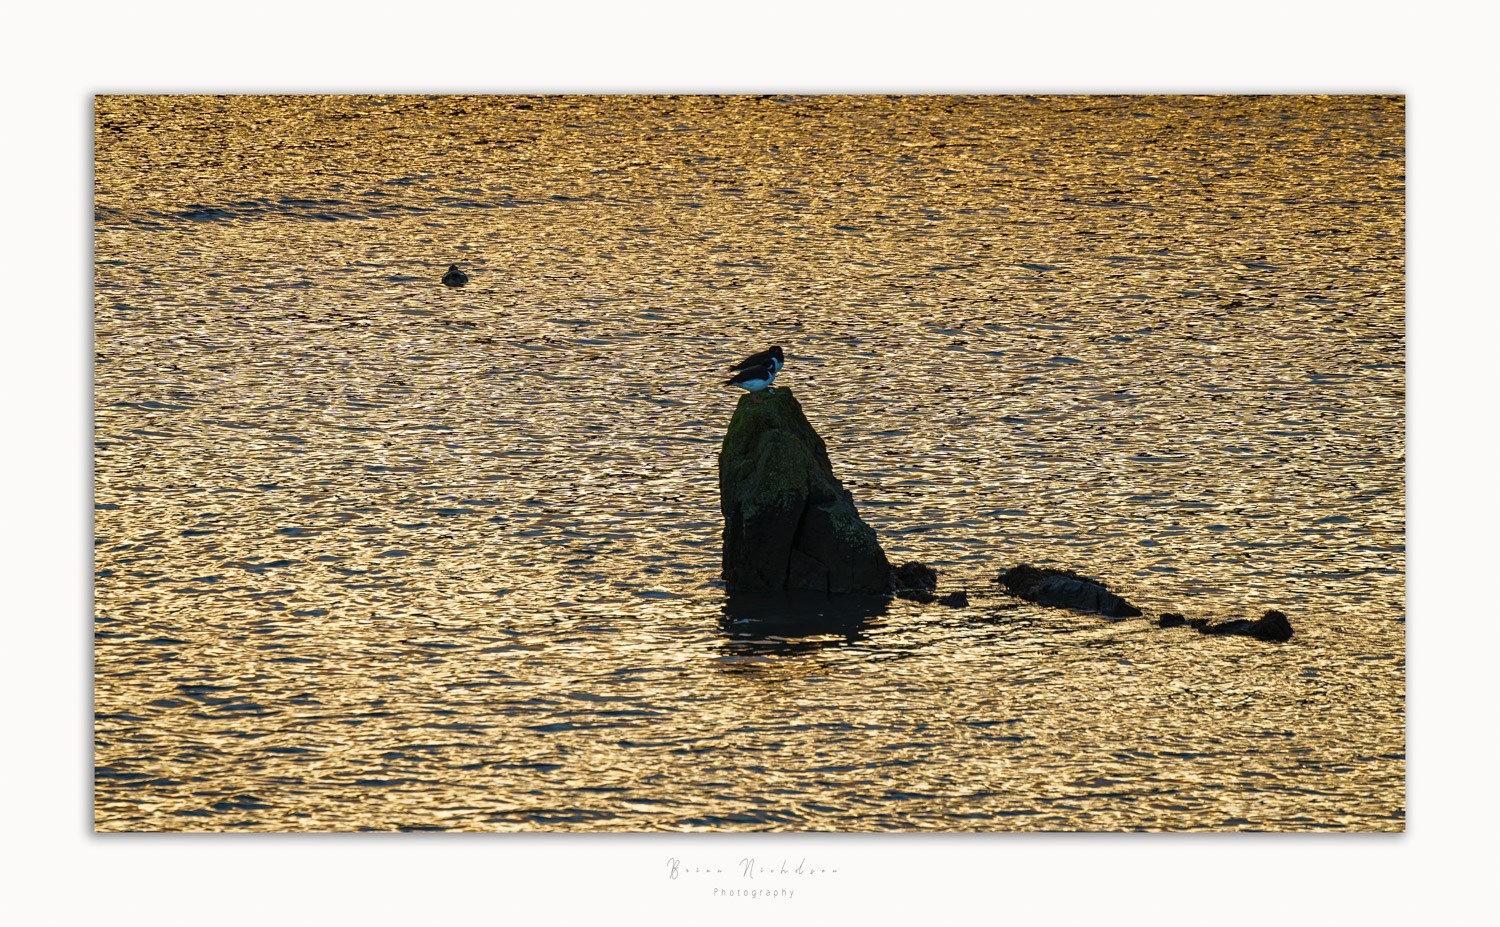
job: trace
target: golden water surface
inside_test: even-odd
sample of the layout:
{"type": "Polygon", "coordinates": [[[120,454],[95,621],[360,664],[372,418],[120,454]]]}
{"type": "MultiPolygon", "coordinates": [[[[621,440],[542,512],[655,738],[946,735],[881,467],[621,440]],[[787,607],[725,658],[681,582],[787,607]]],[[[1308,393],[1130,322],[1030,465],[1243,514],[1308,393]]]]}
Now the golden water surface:
{"type": "Polygon", "coordinates": [[[1401,830],[1404,826],[1404,106],[1391,97],[110,97],[96,100],[96,826],[101,830],[1401,830]],[[968,588],[967,609],[896,601],[849,634],[758,640],[725,631],[715,455],[738,396],[721,385],[729,364],[774,342],[788,350],[783,372],[890,557],[936,565],[943,591],[968,588]],[[1022,561],[1102,576],[1148,614],[1118,622],[1023,604],[1000,593],[995,574],[1022,561]],[[1269,607],[1288,613],[1297,635],[1284,645],[1156,627],[1158,613],[1254,618],[1269,607]],[[437,283],[451,262],[472,278],[458,291],[437,283]]]}

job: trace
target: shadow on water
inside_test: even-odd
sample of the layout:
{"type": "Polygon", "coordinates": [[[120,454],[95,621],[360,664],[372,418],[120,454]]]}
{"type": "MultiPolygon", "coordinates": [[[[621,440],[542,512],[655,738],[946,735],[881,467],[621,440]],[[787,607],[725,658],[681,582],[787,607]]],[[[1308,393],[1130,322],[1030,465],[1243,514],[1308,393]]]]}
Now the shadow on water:
{"type": "Polygon", "coordinates": [[[862,638],[868,622],[885,614],[889,604],[889,598],[879,596],[831,595],[815,592],[784,592],[780,593],[740,593],[728,595],[724,600],[720,628],[733,642],[773,646],[790,651],[812,649],[858,641],[862,638]]]}

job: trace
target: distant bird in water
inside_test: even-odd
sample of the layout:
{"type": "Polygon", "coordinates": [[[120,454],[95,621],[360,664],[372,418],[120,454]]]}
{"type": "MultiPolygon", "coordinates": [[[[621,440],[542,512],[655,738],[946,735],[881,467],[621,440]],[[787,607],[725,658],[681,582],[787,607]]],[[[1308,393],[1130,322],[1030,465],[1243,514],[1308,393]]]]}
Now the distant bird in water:
{"type": "Polygon", "coordinates": [[[467,275],[458,269],[458,265],[450,265],[446,273],[442,278],[442,283],[451,288],[456,288],[461,287],[467,284],[469,279],[467,275]]]}
{"type": "Polygon", "coordinates": [[[770,389],[777,375],[784,364],[784,354],[781,346],[774,346],[769,349],[750,356],[732,367],[739,372],[725,383],[740,387],[755,395],[770,389]]]}

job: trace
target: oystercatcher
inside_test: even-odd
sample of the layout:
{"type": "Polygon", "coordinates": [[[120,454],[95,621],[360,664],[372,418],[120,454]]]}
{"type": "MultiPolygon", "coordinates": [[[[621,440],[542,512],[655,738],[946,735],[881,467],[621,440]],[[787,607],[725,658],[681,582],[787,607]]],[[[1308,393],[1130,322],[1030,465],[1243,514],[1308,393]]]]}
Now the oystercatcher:
{"type": "Polygon", "coordinates": [[[734,385],[746,390],[755,396],[756,401],[761,401],[760,393],[770,388],[776,376],[776,368],[769,364],[747,367],[726,381],[724,385],[734,385]]]}
{"type": "Polygon", "coordinates": [[[773,378],[784,365],[784,354],[781,346],[773,346],[765,351],[754,354],[730,368],[732,370],[740,370],[752,367],[767,366],[771,368],[773,378]]]}

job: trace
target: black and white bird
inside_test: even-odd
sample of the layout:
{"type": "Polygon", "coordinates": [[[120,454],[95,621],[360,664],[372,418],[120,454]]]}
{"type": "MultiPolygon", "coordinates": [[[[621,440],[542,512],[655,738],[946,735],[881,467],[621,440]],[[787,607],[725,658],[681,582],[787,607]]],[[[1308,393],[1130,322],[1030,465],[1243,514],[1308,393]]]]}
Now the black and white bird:
{"type": "Polygon", "coordinates": [[[767,366],[771,368],[772,380],[784,365],[784,354],[781,346],[773,346],[767,350],[754,354],[730,368],[732,370],[741,370],[753,367],[767,366]]]}
{"type": "Polygon", "coordinates": [[[766,350],[752,355],[730,368],[740,372],[726,381],[726,385],[738,386],[754,394],[770,389],[785,361],[784,352],[780,346],[773,346],[766,350]]]}
{"type": "Polygon", "coordinates": [[[449,287],[454,288],[461,287],[467,284],[469,277],[459,269],[457,265],[450,265],[446,273],[442,278],[442,283],[449,287]]]}
{"type": "Polygon", "coordinates": [[[733,385],[744,389],[753,394],[758,394],[771,387],[776,375],[776,367],[771,364],[746,366],[745,368],[726,381],[726,385],[733,385]]]}

